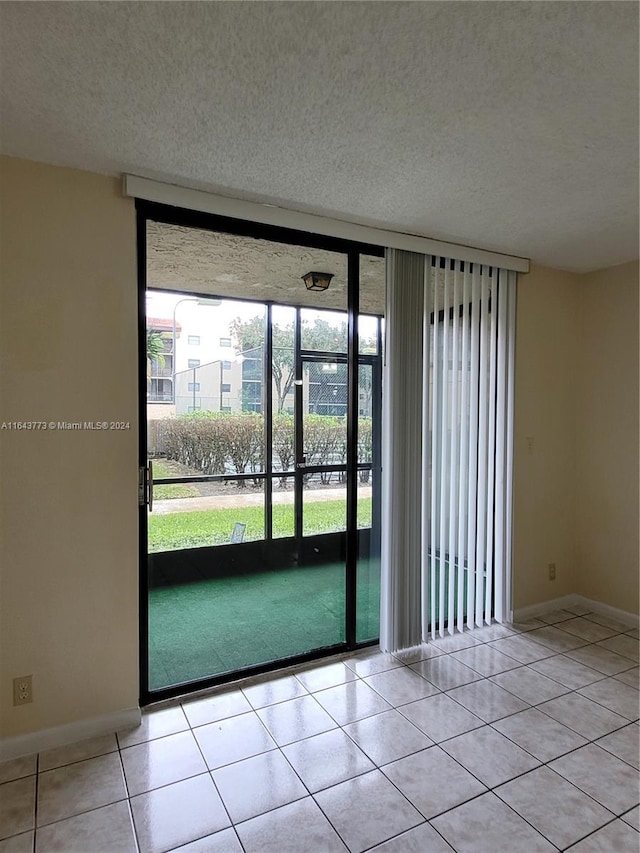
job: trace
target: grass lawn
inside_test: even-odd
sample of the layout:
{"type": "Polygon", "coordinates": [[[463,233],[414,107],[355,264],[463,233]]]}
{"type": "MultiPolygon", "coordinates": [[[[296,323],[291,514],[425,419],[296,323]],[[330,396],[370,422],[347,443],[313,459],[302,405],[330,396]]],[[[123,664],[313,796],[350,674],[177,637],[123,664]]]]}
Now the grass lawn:
{"type": "MultiPolygon", "coordinates": [[[[154,484],[153,493],[155,500],[161,500],[194,497],[200,494],[198,490],[195,486],[189,484],[159,485],[154,484]]],[[[153,473],[154,479],[162,479],[169,478],[175,474],[165,463],[158,460],[153,460],[153,473]]]]}
{"type": "MultiPolygon", "coordinates": [[[[259,506],[242,507],[177,513],[165,515],[149,514],[148,541],[148,552],[156,552],[229,543],[234,524],[238,522],[247,524],[244,541],[264,539],[264,509],[259,506]]],[[[308,501],[304,508],[304,535],[312,535],[342,531],[346,526],[346,509],[344,500],[330,501],[308,501]]],[[[273,538],[290,537],[294,535],[294,504],[273,504],[273,538]]],[[[363,528],[371,527],[371,498],[360,498],[358,502],[358,527],[363,528]]]]}

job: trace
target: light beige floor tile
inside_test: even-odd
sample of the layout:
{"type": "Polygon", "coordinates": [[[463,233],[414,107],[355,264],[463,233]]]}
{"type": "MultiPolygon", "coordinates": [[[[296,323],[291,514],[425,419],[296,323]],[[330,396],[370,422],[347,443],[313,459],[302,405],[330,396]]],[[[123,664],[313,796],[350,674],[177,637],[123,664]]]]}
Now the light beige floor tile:
{"type": "Polygon", "coordinates": [[[0,787],[0,838],[3,838],[25,832],[34,828],[35,814],[36,776],[30,776],[24,778],[4,783],[0,787]]]}
{"type": "Polygon", "coordinates": [[[525,853],[551,853],[556,849],[536,831],[502,802],[492,793],[487,793],[436,818],[432,822],[434,827],[453,847],[457,853],[477,853],[486,851],[492,853],[525,853]]]}
{"type": "Polygon", "coordinates": [[[35,833],[32,830],[0,841],[0,853],[33,853],[34,845],[34,837],[35,833]]]}
{"type": "Polygon", "coordinates": [[[351,669],[341,662],[331,664],[312,667],[296,673],[298,679],[310,693],[336,686],[356,679],[357,677],[351,669]]]}
{"type": "Polygon", "coordinates": [[[630,659],[611,651],[592,644],[578,649],[567,651],[566,656],[606,675],[613,675],[630,670],[634,664],[630,659]]]}
{"type": "Polygon", "coordinates": [[[451,635],[446,635],[443,637],[437,637],[430,641],[434,647],[448,653],[468,648],[483,642],[481,638],[477,636],[475,631],[465,631],[461,633],[457,632],[451,635]]]}
{"type": "Polygon", "coordinates": [[[205,725],[194,730],[194,734],[207,763],[209,769],[214,769],[276,748],[276,744],[267,731],[255,712],[227,719],[216,723],[205,725]]]}
{"type": "Polygon", "coordinates": [[[66,746],[42,752],[39,757],[39,768],[40,772],[117,751],[118,746],[115,734],[88,739],[66,746]]]}
{"type": "Polygon", "coordinates": [[[561,623],[558,627],[567,632],[592,643],[605,639],[612,636],[618,632],[589,620],[589,617],[578,617],[561,623]]]}
{"type": "Polygon", "coordinates": [[[344,730],[376,765],[386,764],[431,746],[433,742],[409,721],[397,711],[393,710],[346,725],[344,730]]]}
{"type": "Polygon", "coordinates": [[[491,681],[529,704],[535,705],[559,696],[569,692],[569,688],[536,671],[530,666],[525,666],[491,677],[491,681]]]}
{"type": "Polygon", "coordinates": [[[524,710],[528,707],[526,703],[504,690],[497,685],[485,679],[479,682],[458,687],[448,692],[450,697],[476,715],[487,722],[491,722],[514,713],[524,710]]]}
{"type": "Polygon", "coordinates": [[[209,774],[195,777],[133,797],[131,803],[141,853],[162,853],[230,826],[230,821],[209,774]]]}
{"type": "Polygon", "coordinates": [[[16,780],[36,773],[37,763],[37,754],[30,755],[6,761],[0,763],[0,784],[7,782],[16,780]]]}
{"type": "Polygon", "coordinates": [[[36,853],[92,853],[137,853],[137,849],[129,807],[126,802],[120,802],[77,815],[41,828],[37,832],[36,853]]]}
{"type": "Polygon", "coordinates": [[[639,656],[639,641],[631,636],[619,635],[602,641],[596,644],[602,647],[628,658],[638,664],[639,656]]]}
{"type": "Polygon", "coordinates": [[[461,685],[480,680],[482,676],[464,664],[453,659],[450,654],[445,655],[411,665],[410,668],[441,690],[445,691],[461,685]]]}
{"type": "Polygon", "coordinates": [[[487,786],[491,788],[539,766],[540,762],[488,725],[444,742],[439,746],[487,786]]]}
{"type": "Polygon", "coordinates": [[[396,668],[403,665],[397,658],[390,654],[378,652],[369,652],[344,659],[344,664],[361,677],[365,677],[396,668]]]}
{"type": "Polygon", "coordinates": [[[531,669],[544,675],[573,690],[602,679],[602,673],[564,655],[558,655],[530,664],[531,669]]]}
{"type": "Polygon", "coordinates": [[[520,620],[510,623],[506,623],[509,628],[518,633],[526,633],[537,628],[543,627],[546,623],[536,618],[532,618],[527,620],[520,620]]]}
{"type": "Polygon", "coordinates": [[[133,796],[206,772],[207,768],[191,731],[176,734],[130,747],[121,751],[129,794],[133,796]]]}
{"type": "Polygon", "coordinates": [[[417,646],[395,652],[394,655],[398,660],[407,665],[439,656],[446,652],[430,643],[426,643],[417,646]]]}
{"type": "Polygon", "coordinates": [[[541,761],[545,763],[587,743],[586,739],[536,709],[530,709],[498,721],[493,724],[494,728],[541,761]]]}
{"type": "Polygon", "coordinates": [[[573,614],[577,616],[586,616],[592,612],[590,608],[586,606],[580,604],[576,604],[563,608],[573,614]]]}
{"type": "Polygon", "coordinates": [[[454,853],[453,849],[433,828],[430,824],[426,822],[372,849],[370,853],[454,853]]]}
{"type": "Polygon", "coordinates": [[[234,829],[229,828],[197,840],[181,847],[174,852],[176,853],[243,853],[243,851],[234,829]]]}
{"type": "Polygon", "coordinates": [[[377,770],[320,792],[314,796],[322,810],[345,842],[350,851],[363,851],[417,825],[423,821],[422,816],[380,771],[377,770]]]}
{"type": "Polygon", "coordinates": [[[579,693],[634,722],[640,715],[638,690],[613,678],[608,678],[580,689],[579,693]]]}
{"type": "Polygon", "coordinates": [[[339,725],[344,725],[362,718],[390,710],[391,706],[378,694],[370,686],[359,680],[315,693],[314,697],[339,725]]]}
{"type": "Polygon", "coordinates": [[[539,614],[537,617],[538,620],[548,625],[564,622],[574,618],[574,614],[568,609],[559,609],[561,610],[556,610],[543,614],[539,614]]]}
{"type": "Polygon", "coordinates": [[[399,711],[436,743],[483,726],[484,722],[445,694],[438,694],[420,701],[403,706],[399,711]]]}
{"type": "Polygon", "coordinates": [[[630,626],[626,623],[613,617],[607,615],[603,613],[593,612],[589,615],[589,620],[622,633],[623,633],[629,630],[630,626]]]}
{"type": "Polygon", "coordinates": [[[616,679],[637,689],[640,687],[640,668],[638,667],[624,671],[614,676],[616,679]]]}
{"type": "Polygon", "coordinates": [[[238,823],[307,796],[307,790],[281,752],[274,750],[227,766],[212,772],[212,776],[232,821],[238,823]]]}
{"type": "Polygon", "coordinates": [[[450,657],[464,664],[484,676],[488,676],[493,675],[520,667],[521,663],[513,658],[511,658],[489,645],[484,644],[460,651],[452,653],[450,657]]]}
{"type": "Polygon", "coordinates": [[[264,708],[270,705],[290,700],[299,697],[306,696],[308,692],[300,681],[293,674],[279,678],[271,679],[264,679],[242,689],[242,691],[254,709],[264,708]]]}
{"type": "Polygon", "coordinates": [[[319,734],[337,727],[335,722],[311,695],[305,696],[260,709],[257,713],[262,722],[277,744],[281,746],[319,734]]]}
{"type": "Polygon", "coordinates": [[[364,682],[371,687],[393,706],[403,705],[426,697],[438,692],[434,686],[419,675],[405,667],[400,668],[365,678],[364,682]]]}
{"type": "Polygon", "coordinates": [[[627,719],[576,693],[570,693],[541,704],[538,709],[590,740],[594,740],[628,724],[627,719]]]}
{"type": "Polygon", "coordinates": [[[480,641],[480,643],[486,643],[495,640],[512,636],[516,636],[517,632],[507,624],[494,623],[494,624],[480,628],[474,629],[473,635],[476,640],[480,641]]]}
{"type": "Polygon", "coordinates": [[[277,809],[238,825],[236,829],[246,853],[299,853],[303,851],[329,853],[346,853],[347,849],[340,838],[313,799],[310,797],[277,809]]]}
{"type": "Polygon", "coordinates": [[[333,730],[283,747],[283,752],[309,790],[313,793],[375,769],[374,765],[353,741],[340,729],[333,730]]]}
{"type": "Polygon", "coordinates": [[[524,634],[520,634],[516,636],[494,641],[489,644],[491,647],[524,664],[529,664],[533,662],[553,655],[554,651],[530,638],[531,631],[524,634]]]}
{"type": "Polygon", "coordinates": [[[550,763],[549,767],[579,788],[614,813],[620,814],[640,804],[639,782],[640,778],[637,770],[615,756],[592,743],[550,763]]]}
{"type": "Polygon", "coordinates": [[[181,707],[177,706],[160,710],[147,712],[142,715],[141,725],[133,729],[122,730],[117,733],[120,747],[130,746],[186,730],[189,728],[187,720],[181,707]]]}
{"type": "Polygon", "coordinates": [[[612,813],[547,767],[541,767],[498,788],[495,793],[556,846],[563,849],[609,822],[613,817],[612,813]]]}
{"type": "Polygon", "coordinates": [[[79,762],[42,773],[38,777],[38,826],[40,826],[125,799],[127,795],[119,754],[111,753],[106,755],[79,762]]]}
{"type": "Polygon", "coordinates": [[[531,632],[527,637],[538,643],[560,653],[586,645],[587,641],[568,633],[553,625],[549,625],[531,632]]]}
{"type": "Polygon", "coordinates": [[[635,808],[626,813],[622,815],[622,819],[631,826],[640,832],[640,806],[636,806],[635,808]]]}
{"type": "Polygon", "coordinates": [[[637,725],[629,725],[624,728],[614,732],[596,741],[597,745],[640,770],[640,730],[637,725]]]}
{"type": "Polygon", "coordinates": [[[597,831],[569,849],[566,853],[609,853],[626,851],[634,853],[640,848],[640,839],[637,833],[621,820],[616,820],[597,831]]]}
{"type": "Polygon", "coordinates": [[[387,765],[383,769],[384,773],[419,811],[427,818],[431,818],[468,800],[485,792],[487,788],[439,747],[435,746],[387,765]],[[440,784],[425,784],[425,780],[440,780],[440,784]]]}
{"type": "Polygon", "coordinates": [[[232,690],[191,701],[182,703],[183,710],[190,725],[196,727],[249,712],[252,708],[248,701],[240,690],[232,690]]]}

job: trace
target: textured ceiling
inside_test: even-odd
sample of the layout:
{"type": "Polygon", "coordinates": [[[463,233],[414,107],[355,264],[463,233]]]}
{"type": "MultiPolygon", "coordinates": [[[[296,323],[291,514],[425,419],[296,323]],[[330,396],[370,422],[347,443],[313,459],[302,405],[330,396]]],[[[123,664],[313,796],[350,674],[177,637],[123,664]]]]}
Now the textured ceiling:
{"type": "Polygon", "coordinates": [[[634,2],[258,2],[136,3],[1,2],[0,11],[2,149],[5,154],[111,174],[130,172],[236,196],[533,258],[537,262],[580,272],[621,263],[638,257],[638,5],[634,2]]]}

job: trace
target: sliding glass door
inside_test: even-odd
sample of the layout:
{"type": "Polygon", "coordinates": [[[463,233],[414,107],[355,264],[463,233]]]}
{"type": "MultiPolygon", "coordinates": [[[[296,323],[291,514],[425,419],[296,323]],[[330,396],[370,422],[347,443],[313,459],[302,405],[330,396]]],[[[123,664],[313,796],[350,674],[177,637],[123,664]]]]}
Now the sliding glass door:
{"type": "MultiPolygon", "coordinates": [[[[240,223],[248,233],[232,233],[239,223],[193,220],[190,214],[140,204],[142,337],[141,358],[145,392],[140,405],[146,427],[141,443],[141,482],[142,576],[141,643],[142,699],[148,701],[252,672],[345,649],[377,638],[379,613],[379,458],[381,379],[381,318],[372,314],[362,317],[362,331],[358,336],[360,257],[366,257],[367,276],[383,291],[383,260],[352,246],[302,235],[312,246],[292,242],[293,236],[240,223]],[[303,277],[308,273],[329,273],[330,283],[327,290],[308,289],[303,277]]],[[[307,280],[318,287],[317,275],[307,280]]]]}

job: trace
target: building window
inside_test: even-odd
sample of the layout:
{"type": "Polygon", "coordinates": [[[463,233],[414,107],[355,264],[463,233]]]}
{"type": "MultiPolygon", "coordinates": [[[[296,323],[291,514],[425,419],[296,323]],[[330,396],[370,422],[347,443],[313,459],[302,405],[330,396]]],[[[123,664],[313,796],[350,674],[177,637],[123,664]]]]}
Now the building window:
{"type": "Polygon", "coordinates": [[[225,393],[229,393],[231,391],[231,387],[230,383],[222,383],[221,386],[221,392],[225,393]]]}
{"type": "Polygon", "coordinates": [[[192,369],[200,366],[200,359],[188,359],[188,368],[192,369]]]}
{"type": "Polygon", "coordinates": [[[200,345],[200,336],[198,335],[189,335],[187,339],[187,343],[190,345],[200,345]]]}
{"type": "Polygon", "coordinates": [[[222,369],[225,370],[230,370],[231,368],[231,362],[229,361],[223,361],[222,364],[222,369]]]}
{"type": "Polygon", "coordinates": [[[221,347],[231,347],[232,343],[231,338],[219,338],[219,343],[221,347]]]}
{"type": "Polygon", "coordinates": [[[198,382],[191,382],[189,383],[188,384],[188,391],[199,391],[200,389],[200,383],[198,382]]]}

